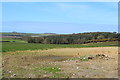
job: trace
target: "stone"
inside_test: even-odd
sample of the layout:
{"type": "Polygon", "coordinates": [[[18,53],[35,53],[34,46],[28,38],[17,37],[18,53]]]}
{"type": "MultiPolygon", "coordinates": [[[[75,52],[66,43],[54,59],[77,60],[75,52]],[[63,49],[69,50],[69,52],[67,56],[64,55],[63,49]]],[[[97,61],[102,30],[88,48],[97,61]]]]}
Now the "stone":
{"type": "Polygon", "coordinates": [[[89,56],[88,59],[93,59],[95,57],[89,56]]]}
{"type": "Polygon", "coordinates": [[[16,76],[16,74],[13,74],[13,76],[16,76]]]}
{"type": "Polygon", "coordinates": [[[9,74],[13,73],[11,72],[13,71],[8,71],[9,74]]]}

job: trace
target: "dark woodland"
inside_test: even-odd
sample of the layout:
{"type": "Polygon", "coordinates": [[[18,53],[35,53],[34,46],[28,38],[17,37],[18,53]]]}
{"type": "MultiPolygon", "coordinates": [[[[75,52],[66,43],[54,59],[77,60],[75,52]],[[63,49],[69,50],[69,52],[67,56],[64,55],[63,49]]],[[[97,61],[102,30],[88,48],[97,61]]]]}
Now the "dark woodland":
{"type": "Polygon", "coordinates": [[[85,33],[71,34],[67,35],[69,34],[65,35],[55,35],[47,36],[37,37],[33,37],[27,36],[22,39],[24,39],[28,41],[28,43],[34,43],[49,44],[81,44],[92,43],[101,42],[114,41],[118,41],[120,37],[120,34],[115,32],[88,32],[90,33],[85,33]]]}

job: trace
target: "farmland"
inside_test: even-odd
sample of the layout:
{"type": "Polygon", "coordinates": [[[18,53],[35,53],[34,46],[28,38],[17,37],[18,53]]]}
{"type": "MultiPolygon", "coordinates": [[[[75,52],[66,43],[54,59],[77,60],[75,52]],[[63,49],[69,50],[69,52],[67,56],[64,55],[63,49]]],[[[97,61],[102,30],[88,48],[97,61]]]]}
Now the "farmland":
{"type": "Polygon", "coordinates": [[[6,38],[2,38],[1,40],[0,38],[0,41],[4,41],[15,42],[19,42],[26,43],[28,42],[23,40],[17,39],[6,38]]]}
{"type": "Polygon", "coordinates": [[[89,48],[57,48],[45,50],[38,50],[28,51],[30,50],[24,51],[6,52],[2,53],[4,54],[3,57],[3,77],[8,78],[117,78],[118,72],[117,74],[118,68],[118,48],[116,47],[96,47],[92,48],[88,47],[89,48]],[[88,58],[93,57],[90,59],[88,58]]]}
{"type": "Polygon", "coordinates": [[[105,47],[114,46],[118,46],[118,42],[117,41],[115,42],[116,41],[111,42],[107,42],[97,43],[81,44],[41,44],[27,43],[23,42],[25,41],[22,41],[18,42],[4,42],[2,43],[3,47],[2,45],[2,51],[5,52],[14,51],[29,50],[42,50],[56,48],[75,48],[90,47],[105,47]]]}
{"type": "Polygon", "coordinates": [[[116,41],[112,42],[108,42],[81,44],[44,44],[19,42],[4,42],[2,43],[3,61],[2,59],[3,63],[2,65],[3,67],[3,77],[8,78],[52,78],[117,78],[118,72],[117,74],[118,66],[117,68],[118,58],[118,42],[116,41]]]}
{"type": "MultiPolygon", "coordinates": [[[[2,50],[0,50],[2,53],[2,62],[3,72],[2,74],[4,78],[117,78],[118,72],[117,74],[118,68],[118,64],[117,66],[118,60],[118,45],[119,47],[118,41],[113,41],[99,42],[95,42],[76,44],[58,44],[38,43],[30,43],[27,41],[23,39],[15,38],[4,38],[2,39],[1,40],[0,45],[2,45],[2,50]]],[[[37,38],[40,39],[42,38],[37,38]]]]}

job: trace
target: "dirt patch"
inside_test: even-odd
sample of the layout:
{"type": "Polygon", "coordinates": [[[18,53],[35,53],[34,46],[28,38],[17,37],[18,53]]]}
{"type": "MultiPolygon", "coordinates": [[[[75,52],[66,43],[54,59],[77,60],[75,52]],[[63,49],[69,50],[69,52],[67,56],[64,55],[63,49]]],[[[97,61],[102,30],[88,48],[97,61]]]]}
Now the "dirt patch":
{"type": "Polygon", "coordinates": [[[47,77],[52,78],[59,78],[57,77],[70,78],[114,78],[118,77],[118,47],[99,47],[95,48],[66,48],[54,49],[44,50],[26,51],[9,52],[3,53],[6,55],[3,55],[3,77],[7,77],[25,78],[30,78],[28,77],[35,78],[43,78],[47,77]],[[56,71],[51,71],[54,70],[56,71]]]}

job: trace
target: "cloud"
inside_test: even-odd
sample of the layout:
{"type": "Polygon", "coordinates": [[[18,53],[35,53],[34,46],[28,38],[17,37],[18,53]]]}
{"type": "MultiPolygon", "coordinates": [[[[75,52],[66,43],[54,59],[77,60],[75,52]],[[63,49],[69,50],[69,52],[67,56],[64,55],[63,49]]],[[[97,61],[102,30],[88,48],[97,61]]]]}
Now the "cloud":
{"type": "Polygon", "coordinates": [[[61,10],[66,11],[68,10],[77,8],[78,10],[78,8],[82,10],[85,9],[90,8],[90,6],[81,4],[77,4],[71,3],[73,4],[69,3],[59,3],[55,6],[58,6],[61,10]]]}

